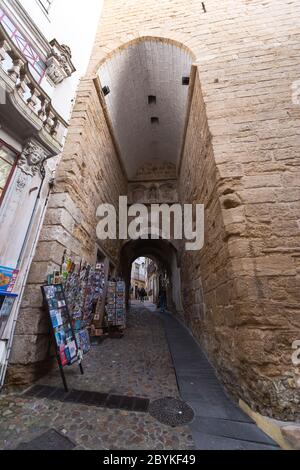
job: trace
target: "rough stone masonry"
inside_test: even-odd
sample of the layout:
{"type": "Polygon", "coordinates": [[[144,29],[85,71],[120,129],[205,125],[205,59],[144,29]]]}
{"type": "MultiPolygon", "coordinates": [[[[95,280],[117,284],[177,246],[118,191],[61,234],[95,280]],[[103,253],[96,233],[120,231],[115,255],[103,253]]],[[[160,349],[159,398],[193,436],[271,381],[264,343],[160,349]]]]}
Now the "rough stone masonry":
{"type": "MultiPolygon", "coordinates": [[[[237,398],[242,398],[254,409],[268,415],[284,419],[299,418],[299,392],[296,388],[294,367],[291,360],[293,341],[300,339],[300,299],[299,276],[300,252],[299,236],[300,182],[299,156],[300,132],[300,104],[292,99],[294,83],[300,80],[299,50],[300,46],[300,3],[288,0],[205,0],[205,9],[199,0],[128,1],[106,0],[101,18],[87,75],[82,80],[74,109],[66,145],[57,174],[55,186],[33,264],[18,324],[9,371],[9,381],[32,380],[47,362],[49,339],[41,310],[40,285],[48,272],[59,265],[64,248],[68,247],[74,255],[92,261],[95,255],[95,209],[100,202],[117,203],[118,196],[127,194],[127,181],[104,109],[98,95],[94,79],[101,64],[127,45],[144,40],[172,41],[190,52],[194,59],[195,73],[181,162],[178,168],[178,190],[181,202],[204,202],[206,211],[206,242],[201,254],[180,252],[182,295],[186,323],[202,344],[228,390],[237,398]]],[[[104,248],[117,263],[119,256],[119,243],[109,243],[104,248]]]]}

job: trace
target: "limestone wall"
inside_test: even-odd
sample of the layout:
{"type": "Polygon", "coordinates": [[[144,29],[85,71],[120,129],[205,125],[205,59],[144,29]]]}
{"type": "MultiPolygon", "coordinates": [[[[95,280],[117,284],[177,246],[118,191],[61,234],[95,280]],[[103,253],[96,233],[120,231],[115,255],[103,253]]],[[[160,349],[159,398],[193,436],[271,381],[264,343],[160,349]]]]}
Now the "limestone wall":
{"type": "MultiPolygon", "coordinates": [[[[197,73],[179,183],[181,201],[185,203],[201,203],[205,205],[205,244],[201,253],[183,252],[181,262],[183,304],[186,321],[196,337],[200,340],[229,391],[237,398],[243,397],[253,408],[257,407],[265,413],[292,417],[293,412],[297,412],[297,392],[293,388],[293,367],[291,363],[291,351],[292,343],[298,332],[297,317],[288,321],[286,314],[290,311],[285,299],[292,291],[297,294],[296,287],[297,277],[281,275],[279,265],[277,273],[268,272],[269,256],[265,253],[261,258],[261,271],[242,270],[245,246],[249,249],[247,262],[256,264],[255,249],[267,243],[266,239],[255,238],[250,228],[252,221],[246,214],[255,210],[255,205],[241,201],[233,179],[228,180],[222,177],[216,165],[211,138],[207,123],[204,103],[198,74],[197,73]],[[285,295],[281,290],[282,300],[281,307],[275,286],[279,287],[284,281],[287,289],[285,295]],[[275,387],[280,387],[281,395],[275,394],[275,387]],[[270,291],[270,284],[274,290],[270,291]]],[[[243,187],[244,177],[238,178],[239,188],[243,187]]]]}
{"type": "Polygon", "coordinates": [[[193,96],[179,181],[179,192],[180,200],[185,204],[204,204],[205,210],[205,239],[204,248],[200,251],[181,252],[181,261],[182,294],[185,320],[195,335],[204,346],[210,357],[217,365],[223,376],[232,368],[231,364],[233,359],[234,329],[231,321],[233,308],[231,300],[233,296],[233,274],[229,261],[229,252],[226,240],[226,235],[217,182],[217,172],[211,140],[211,135],[207,123],[205,105],[203,99],[198,72],[196,76],[193,96]]]}
{"type": "MultiPolygon", "coordinates": [[[[84,260],[94,264],[96,260],[96,209],[101,202],[117,204],[119,195],[127,194],[127,183],[124,177],[116,154],[94,83],[90,80],[81,82],[71,121],[67,140],[60,164],[58,168],[54,188],[50,197],[47,213],[34,260],[31,269],[18,321],[6,384],[29,382],[49,368],[49,335],[47,317],[41,309],[42,300],[40,288],[49,273],[61,265],[64,249],[68,249],[77,261],[84,260]]],[[[119,249],[117,242],[108,242],[99,245],[116,264],[119,249]]]]}

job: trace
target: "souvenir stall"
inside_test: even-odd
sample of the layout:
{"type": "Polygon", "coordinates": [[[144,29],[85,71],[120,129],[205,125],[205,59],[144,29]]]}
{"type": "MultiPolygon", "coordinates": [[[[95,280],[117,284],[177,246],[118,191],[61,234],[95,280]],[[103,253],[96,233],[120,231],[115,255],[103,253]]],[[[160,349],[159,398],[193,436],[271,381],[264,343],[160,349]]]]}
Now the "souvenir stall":
{"type": "MultiPolygon", "coordinates": [[[[106,280],[105,267],[104,263],[98,263],[95,267],[89,266],[81,267],[78,272],[74,271],[68,276],[64,287],[75,331],[81,336],[87,336],[88,331],[94,332],[93,324],[95,320],[96,312],[103,307],[104,309],[106,280]],[[84,330],[86,333],[82,333],[84,330]]],[[[96,334],[92,334],[92,336],[96,336],[96,334]]]]}
{"type": "Polygon", "coordinates": [[[95,337],[115,336],[119,334],[123,336],[126,324],[125,283],[121,280],[109,282],[109,260],[92,266],[87,264],[76,265],[68,255],[64,254],[61,270],[48,275],[46,285],[42,286],[42,291],[44,299],[44,304],[49,315],[56,351],[57,358],[65,389],[67,389],[66,381],[63,370],[65,366],[72,365],[78,361],[81,373],[83,373],[82,362],[83,356],[89,352],[91,347],[90,338],[95,337]]]}
{"type": "Polygon", "coordinates": [[[70,366],[78,361],[81,374],[83,374],[82,359],[82,350],[75,333],[72,323],[72,320],[68,308],[64,291],[62,284],[57,283],[52,285],[42,286],[42,291],[44,300],[44,304],[47,309],[50,318],[52,329],[52,334],[55,346],[57,359],[65,390],[68,391],[67,381],[64,372],[64,366],[70,366]]]}
{"type": "Polygon", "coordinates": [[[125,293],[126,291],[125,282],[121,280],[116,281],[110,281],[108,284],[107,298],[106,309],[106,318],[108,329],[110,336],[123,336],[124,331],[126,327],[126,300],[125,293]]]}
{"type": "Polygon", "coordinates": [[[74,331],[82,336],[82,332],[86,330],[90,331],[94,322],[96,311],[104,310],[105,302],[107,278],[108,276],[106,267],[106,263],[99,263],[94,266],[86,264],[75,265],[71,258],[64,255],[61,271],[49,275],[47,281],[47,285],[55,285],[60,284],[62,285],[74,331]]]}
{"type": "Polygon", "coordinates": [[[105,290],[106,280],[105,266],[102,262],[94,266],[81,263],[77,265],[65,253],[63,258],[61,270],[48,275],[46,285],[42,286],[42,291],[44,299],[44,304],[48,312],[55,346],[56,346],[56,354],[65,389],[67,389],[66,381],[63,370],[65,366],[69,366],[78,361],[81,373],[83,373],[82,362],[83,356],[90,351],[90,333],[96,307],[98,304],[105,306],[105,290]]]}

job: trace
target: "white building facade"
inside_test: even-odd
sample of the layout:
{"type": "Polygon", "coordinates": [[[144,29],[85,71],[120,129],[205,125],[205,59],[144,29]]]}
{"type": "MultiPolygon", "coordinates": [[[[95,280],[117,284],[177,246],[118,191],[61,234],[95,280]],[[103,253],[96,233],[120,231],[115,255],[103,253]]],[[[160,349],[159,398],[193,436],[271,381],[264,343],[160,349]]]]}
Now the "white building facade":
{"type": "Polygon", "coordinates": [[[138,291],[138,290],[142,288],[146,289],[146,259],[144,258],[139,258],[132,264],[131,279],[131,299],[133,300],[139,298],[138,291]]]}
{"type": "Polygon", "coordinates": [[[89,59],[103,2],[98,0],[87,0],[83,3],[66,0],[0,0],[0,7],[0,387],[3,384],[22,296],[46,210],[56,166],[63,148],[69,120],[80,78],[85,74],[89,59]]]}

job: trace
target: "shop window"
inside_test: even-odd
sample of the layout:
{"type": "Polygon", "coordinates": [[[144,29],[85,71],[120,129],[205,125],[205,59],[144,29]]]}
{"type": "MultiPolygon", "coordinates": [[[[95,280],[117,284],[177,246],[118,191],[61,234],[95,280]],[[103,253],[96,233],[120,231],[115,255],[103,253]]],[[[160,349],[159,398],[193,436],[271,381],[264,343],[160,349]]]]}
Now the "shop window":
{"type": "Polygon", "coordinates": [[[0,8],[0,23],[3,27],[6,32],[11,39],[27,61],[29,66],[30,71],[37,82],[40,83],[42,80],[45,74],[47,66],[40,56],[32,46],[25,36],[23,34],[16,26],[13,22],[4,11],[4,10],[0,8]]]}
{"type": "Polygon", "coordinates": [[[2,201],[6,190],[8,186],[14,170],[16,165],[17,154],[0,141],[0,205],[2,201]]]}

